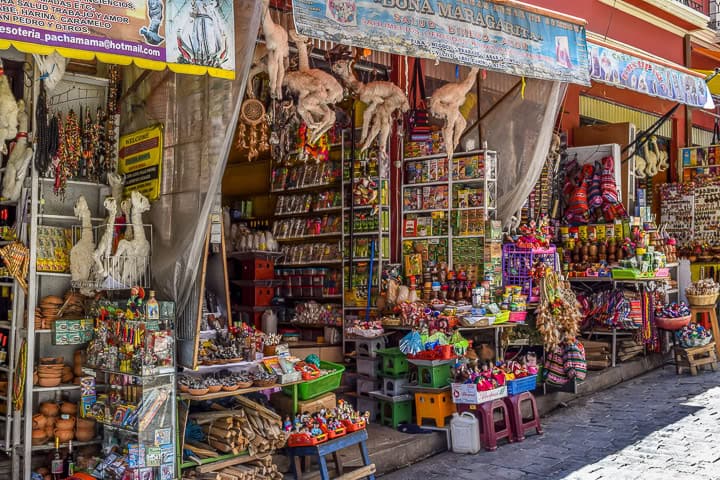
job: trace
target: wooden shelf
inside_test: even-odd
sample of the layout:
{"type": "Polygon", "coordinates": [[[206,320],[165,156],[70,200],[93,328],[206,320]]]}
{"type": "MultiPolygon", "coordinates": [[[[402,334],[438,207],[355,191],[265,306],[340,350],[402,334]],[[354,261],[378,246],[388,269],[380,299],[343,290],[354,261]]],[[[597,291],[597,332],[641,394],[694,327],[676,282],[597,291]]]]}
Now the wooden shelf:
{"type": "Polygon", "coordinates": [[[234,391],[223,391],[215,393],[210,393],[202,395],[192,395],[187,392],[180,392],[178,396],[182,399],[192,401],[203,401],[236,396],[251,393],[258,392],[279,387],[289,386],[301,383],[304,381],[299,381],[283,384],[276,384],[264,387],[253,387],[242,389],[238,389],[234,391]]]}

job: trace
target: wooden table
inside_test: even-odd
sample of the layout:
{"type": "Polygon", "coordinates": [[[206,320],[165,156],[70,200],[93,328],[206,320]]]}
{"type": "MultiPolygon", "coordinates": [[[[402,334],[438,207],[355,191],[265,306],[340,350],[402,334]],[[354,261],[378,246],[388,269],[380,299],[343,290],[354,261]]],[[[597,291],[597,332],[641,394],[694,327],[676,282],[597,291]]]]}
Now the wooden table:
{"type": "Polygon", "coordinates": [[[368,437],[367,430],[365,429],[313,446],[289,447],[287,449],[294,475],[296,480],[302,480],[301,458],[317,457],[322,480],[330,480],[327,463],[324,456],[332,454],[337,471],[336,476],[332,477],[336,480],[353,480],[364,478],[375,480],[375,465],[370,463],[369,455],[366,444],[368,437]],[[343,468],[337,451],[354,445],[359,446],[364,466],[345,474],[342,473],[343,468]]]}

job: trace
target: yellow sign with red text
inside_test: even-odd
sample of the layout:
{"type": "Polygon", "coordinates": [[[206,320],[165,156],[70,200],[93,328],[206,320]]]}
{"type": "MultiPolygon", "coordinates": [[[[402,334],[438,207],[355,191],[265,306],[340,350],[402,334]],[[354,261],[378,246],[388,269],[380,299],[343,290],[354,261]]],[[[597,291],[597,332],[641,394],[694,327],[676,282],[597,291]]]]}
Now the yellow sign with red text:
{"type": "Polygon", "coordinates": [[[125,176],[124,195],[128,196],[132,190],[137,190],[151,201],[156,200],[160,196],[161,173],[163,146],[163,125],[156,125],[120,137],[119,144],[118,167],[119,173],[125,176]]]}

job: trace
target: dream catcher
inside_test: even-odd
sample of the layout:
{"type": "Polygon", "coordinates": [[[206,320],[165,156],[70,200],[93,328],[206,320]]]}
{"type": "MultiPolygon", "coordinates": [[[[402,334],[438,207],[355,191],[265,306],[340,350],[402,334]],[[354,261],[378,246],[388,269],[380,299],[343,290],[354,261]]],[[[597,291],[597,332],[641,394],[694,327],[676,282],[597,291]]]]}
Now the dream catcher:
{"type": "Polygon", "coordinates": [[[240,115],[240,122],[238,126],[238,130],[236,148],[242,152],[247,152],[247,157],[249,162],[256,160],[260,154],[270,151],[269,134],[269,129],[268,124],[265,120],[265,115],[266,111],[264,106],[258,99],[246,99],[242,105],[240,115]]]}

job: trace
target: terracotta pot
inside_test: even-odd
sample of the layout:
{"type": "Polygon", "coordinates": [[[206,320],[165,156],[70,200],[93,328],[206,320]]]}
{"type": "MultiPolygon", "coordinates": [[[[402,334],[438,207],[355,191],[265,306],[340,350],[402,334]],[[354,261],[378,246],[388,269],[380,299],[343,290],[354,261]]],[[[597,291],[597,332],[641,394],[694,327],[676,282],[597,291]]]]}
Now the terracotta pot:
{"type": "Polygon", "coordinates": [[[47,425],[44,430],[47,436],[47,438],[51,438],[53,436],[54,428],[53,426],[47,425]]]}
{"type": "Polygon", "coordinates": [[[78,407],[76,403],[65,401],[61,404],[60,408],[60,412],[63,414],[72,415],[72,416],[76,415],[78,407]]]}
{"type": "Polygon", "coordinates": [[[80,377],[83,376],[82,364],[75,364],[73,368],[73,373],[76,377],[80,377]]]}
{"type": "Polygon", "coordinates": [[[33,375],[33,385],[37,385],[38,381],[39,381],[39,377],[37,373],[35,372],[33,375]]]}
{"type": "Polygon", "coordinates": [[[32,443],[35,445],[40,445],[46,443],[49,437],[45,431],[46,430],[33,430],[32,433],[32,443]]]}
{"type": "Polygon", "coordinates": [[[95,436],[95,428],[78,428],[75,433],[76,440],[84,442],[92,440],[95,436]]]}
{"type": "Polygon", "coordinates": [[[222,385],[214,385],[208,387],[208,393],[216,393],[221,391],[222,389],[222,385]]]}
{"type": "Polygon", "coordinates": [[[55,437],[57,437],[61,443],[64,443],[69,441],[73,439],[74,435],[74,431],[71,429],[62,429],[56,428],[54,432],[55,437]]]}
{"type": "Polygon", "coordinates": [[[56,423],[55,424],[56,430],[72,430],[75,424],[75,417],[71,417],[66,419],[61,418],[57,419],[56,423]]]}
{"type": "Polygon", "coordinates": [[[75,367],[84,365],[85,356],[85,352],[83,349],[79,349],[74,352],[73,362],[75,367]]]}
{"type": "Polygon", "coordinates": [[[44,402],[40,404],[39,409],[41,413],[49,417],[55,417],[59,415],[59,406],[54,402],[44,402]]]}
{"type": "Polygon", "coordinates": [[[76,426],[78,430],[83,429],[94,429],[96,423],[94,419],[92,419],[77,417],[76,422],[76,426]]]}
{"type": "Polygon", "coordinates": [[[32,418],[32,422],[34,430],[35,429],[44,429],[47,424],[47,418],[45,415],[41,414],[35,414],[32,418]]]}
{"type": "Polygon", "coordinates": [[[60,385],[61,381],[61,377],[55,377],[53,378],[40,378],[38,381],[38,385],[42,387],[54,387],[60,385]]]}
{"type": "Polygon", "coordinates": [[[46,417],[46,427],[51,427],[54,429],[56,421],[58,417],[46,417]]]}

